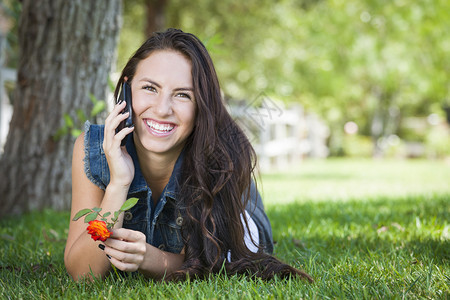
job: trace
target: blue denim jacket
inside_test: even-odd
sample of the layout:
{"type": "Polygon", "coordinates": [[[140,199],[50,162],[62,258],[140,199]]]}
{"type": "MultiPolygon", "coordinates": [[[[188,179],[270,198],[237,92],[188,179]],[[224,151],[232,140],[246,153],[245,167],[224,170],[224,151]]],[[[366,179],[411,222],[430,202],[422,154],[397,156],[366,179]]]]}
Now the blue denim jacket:
{"type": "MultiPolygon", "coordinates": [[[[123,227],[141,232],[146,235],[146,242],[162,250],[174,253],[180,253],[184,246],[181,234],[181,228],[183,221],[183,212],[177,207],[177,194],[183,160],[183,151],[176,162],[170,179],[163,191],[158,202],[155,207],[152,200],[152,192],[148,186],[140,168],[132,136],[127,141],[126,148],[133,161],[135,169],[135,175],[128,192],[127,198],[135,197],[139,199],[138,203],[132,208],[124,213],[123,227]]],[[[103,148],[104,126],[85,123],[85,139],[84,143],[85,149],[85,172],[88,178],[104,191],[110,180],[110,174],[103,148]]],[[[273,244],[271,226],[265,213],[261,197],[252,183],[251,198],[246,209],[258,227],[260,244],[264,248],[264,252],[273,253],[273,244]]]]}

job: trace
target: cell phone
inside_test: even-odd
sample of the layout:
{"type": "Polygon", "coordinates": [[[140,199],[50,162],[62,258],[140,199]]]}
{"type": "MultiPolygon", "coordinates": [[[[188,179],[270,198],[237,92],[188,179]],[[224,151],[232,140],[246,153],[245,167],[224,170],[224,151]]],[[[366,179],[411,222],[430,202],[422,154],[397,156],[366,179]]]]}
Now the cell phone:
{"type": "MultiPolygon", "coordinates": [[[[121,130],[126,127],[130,127],[133,125],[132,118],[132,102],[131,89],[130,85],[126,82],[124,82],[122,86],[121,91],[119,95],[118,103],[120,103],[124,100],[126,102],[126,106],[122,112],[122,114],[128,112],[129,112],[129,116],[123,121],[122,121],[116,129],[116,133],[117,133],[121,130]]],[[[124,146],[126,143],[129,135],[127,135],[121,142],[121,146],[124,146]]]]}

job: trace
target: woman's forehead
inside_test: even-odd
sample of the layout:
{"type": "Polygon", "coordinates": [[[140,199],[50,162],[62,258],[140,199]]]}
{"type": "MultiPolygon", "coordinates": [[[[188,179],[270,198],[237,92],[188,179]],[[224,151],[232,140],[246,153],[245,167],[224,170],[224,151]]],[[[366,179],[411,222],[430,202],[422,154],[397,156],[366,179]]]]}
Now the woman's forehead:
{"type": "Polygon", "coordinates": [[[192,85],[192,66],[190,61],[182,54],[176,51],[170,50],[159,50],[153,52],[139,63],[136,70],[135,79],[140,80],[149,77],[153,80],[171,81],[175,81],[186,84],[192,85]]]}

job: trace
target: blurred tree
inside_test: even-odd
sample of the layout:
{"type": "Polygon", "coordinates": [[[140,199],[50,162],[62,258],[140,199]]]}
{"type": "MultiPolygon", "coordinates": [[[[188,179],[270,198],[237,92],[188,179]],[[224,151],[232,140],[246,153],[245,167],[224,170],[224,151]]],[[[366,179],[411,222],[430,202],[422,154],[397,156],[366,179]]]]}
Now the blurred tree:
{"type": "Polygon", "coordinates": [[[4,49],[6,56],[5,62],[5,66],[11,68],[16,68],[18,61],[18,48],[17,31],[18,21],[20,14],[21,7],[20,3],[16,0],[4,0],[0,4],[0,28],[0,34],[6,34],[7,43],[6,44],[6,49],[4,49]]]}
{"type": "Polygon", "coordinates": [[[146,12],[146,26],[145,33],[148,38],[153,32],[164,30],[165,26],[165,11],[168,1],[169,0],[145,0],[146,12]]]}
{"type": "Polygon", "coordinates": [[[122,1],[123,5],[123,9],[122,20],[123,24],[120,31],[118,47],[117,66],[117,70],[122,70],[128,60],[137,48],[141,45],[145,38],[146,11],[144,3],[145,0],[128,0],[122,1]]]}
{"type": "Polygon", "coordinates": [[[446,32],[450,26],[450,2],[445,0],[427,0],[410,3],[403,0],[390,1],[360,0],[301,1],[287,0],[283,1],[255,0],[237,2],[233,0],[214,1],[202,0],[187,3],[180,0],[172,0],[167,7],[167,25],[195,33],[205,41],[216,40],[212,55],[226,95],[231,98],[252,100],[262,91],[271,96],[289,102],[300,102],[308,109],[318,113],[329,122],[332,133],[331,143],[335,154],[340,152],[344,122],[355,121],[360,129],[360,134],[373,137],[375,154],[382,155],[384,138],[393,134],[401,134],[404,118],[413,115],[426,115],[432,112],[440,113],[444,99],[450,99],[449,73],[450,63],[450,37],[446,32]]]}
{"type": "Polygon", "coordinates": [[[0,164],[0,215],[19,213],[32,209],[47,207],[59,209],[68,208],[70,203],[71,175],[71,156],[74,139],[71,135],[65,135],[57,139],[54,134],[64,125],[63,115],[67,114],[76,120],[76,110],[91,111],[92,103],[89,99],[90,94],[102,100],[107,89],[107,80],[112,65],[121,19],[121,0],[104,1],[23,0],[19,26],[19,60],[17,86],[14,98],[14,111],[7,140],[0,164]]]}
{"type": "Polygon", "coordinates": [[[128,0],[123,2],[123,26],[120,35],[120,40],[118,48],[118,59],[117,64],[120,70],[124,66],[132,54],[151,33],[165,29],[165,20],[166,10],[169,0],[128,0]]]}

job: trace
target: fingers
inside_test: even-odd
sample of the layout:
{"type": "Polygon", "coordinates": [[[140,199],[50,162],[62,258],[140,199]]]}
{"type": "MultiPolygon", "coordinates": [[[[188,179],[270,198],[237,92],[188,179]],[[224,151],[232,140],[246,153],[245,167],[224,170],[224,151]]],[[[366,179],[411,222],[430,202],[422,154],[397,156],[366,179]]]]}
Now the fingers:
{"type": "Polygon", "coordinates": [[[116,130],[120,123],[126,119],[129,115],[129,112],[122,113],[122,112],[125,108],[126,104],[124,100],[114,106],[113,110],[111,112],[107,117],[105,120],[105,140],[109,140],[114,137],[115,137],[116,133],[116,130]]]}
{"type": "Polygon", "coordinates": [[[110,238],[106,242],[105,240],[105,245],[109,248],[125,253],[132,254],[145,254],[146,250],[146,244],[145,235],[137,231],[127,230],[131,233],[123,234],[124,238],[121,238],[113,234],[118,230],[114,230],[110,238]]]}
{"type": "Polygon", "coordinates": [[[125,100],[120,103],[116,104],[112,111],[108,116],[105,121],[105,131],[104,148],[111,146],[116,146],[121,142],[123,138],[134,130],[133,125],[132,127],[124,128],[116,134],[116,129],[122,121],[123,121],[129,116],[129,112],[121,113],[126,105],[125,100]]]}
{"type": "MultiPolygon", "coordinates": [[[[134,129],[134,125],[133,125],[129,127],[125,127],[114,135],[113,140],[114,138],[114,143],[120,143],[125,137],[126,136],[131,133],[134,129]]],[[[128,113],[125,114],[128,115],[128,113]]]]}
{"type": "Polygon", "coordinates": [[[141,240],[145,241],[146,237],[145,236],[142,232],[128,229],[124,228],[116,228],[118,229],[113,229],[113,233],[112,233],[111,237],[118,240],[123,240],[132,242],[141,240]]]}
{"type": "Polygon", "coordinates": [[[145,235],[141,232],[125,229],[115,229],[112,236],[106,241],[104,250],[111,262],[113,264],[119,269],[123,271],[134,271],[138,270],[144,259],[146,252],[146,242],[145,235]]]}
{"type": "Polygon", "coordinates": [[[107,117],[105,120],[105,127],[108,126],[108,129],[115,129],[119,125],[120,121],[125,119],[126,118],[125,114],[120,113],[124,110],[124,109],[126,105],[125,101],[116,104],[111,112],[107,117]],[[121,120],[117,120],[117,116],[122,118],[121,120]]]}
{"type": "Polygon", "coordinates": [[[134,271],[138,270],[144,259],[144,255],[132,253],[123,252],[109,247],[105,247],[105,253],[113,264],[118,268],[123,271],[134,271]]]}
{"type": "Polygon", "coordinates": [[[102,146],[107,160],[110,173],[110,184],[113,184],[121,186],[130,186],[134,176],[134,164],[132,159],[125,147],[121,147],[121,143],[125,136],[133,132],[134,127],[124,128],[116,134],[116,129],[119,125],[121,121],[125,120],[129,115],[129,113],[122,114],[121,112],[125,107],[127,103],[123,102],[121,104],[116,104],[112,111],[105,120],[104,135],[102,146]]]}
{"type": "Polygon", "coordinates": [[[111,258],[109,258],[110,262],[118,269],[122,271],[129,272],[134,272],[138,270],[140,265],[140,263],[127,263],[119,260],[114,257],[111,256],[111,258]]]}

